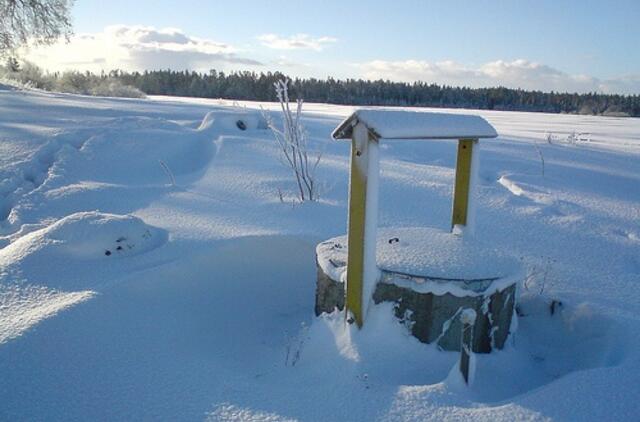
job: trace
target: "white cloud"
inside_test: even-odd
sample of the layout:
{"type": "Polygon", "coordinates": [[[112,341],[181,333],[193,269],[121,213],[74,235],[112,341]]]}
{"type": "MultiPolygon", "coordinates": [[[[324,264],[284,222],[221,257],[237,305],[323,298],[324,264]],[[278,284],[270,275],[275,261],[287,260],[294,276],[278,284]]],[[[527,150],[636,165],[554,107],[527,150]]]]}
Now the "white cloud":
{"type": "Polygon", "coordinates": [[[73,37],[68,44],[62,42],[49,46],[33,48],[25,54],[26,58],[50,70],[78,69],[95,71],[115,69],[133,70],[176,69],[206,70],[212,67],[222,68],[226,65],[262,65],[258,61],[238,55],[238,51],[232,45],[190,36],[175,28],[156,29],[152,27],[116,25],[107,27],[100,33],[78,35],[73,37]]]}
{"type": "Polygon", "coordinates": [[[292,70],[289,71],[296,71],[292,69],[301,70],[299,69],[305,69],[311,67],[311,65],[307,63],[293,60],[289,57],[284,55],[281,55],[269,61],[268,63],[271,67],[282,71],[282,68],[288,68],[292,70]]]}
{"type": "Polygon", "coordinates": [[[600,86],[603,92],[612,93],[633,94],[637,95],[640,94],[640,74],[636,74],[634,75],[627,75],[619,77],[614,79],[610,79],[601,81],[600,86]]]}
{"type": "MultiPolygon", "coordinates": [[[[157,29],[153,27],[117,25],[106,27],[102,32],[76,35],[67,43],[62,42],[49,46],[34,47],[22,56],[47,69],[54,71],[71,69],[95,71],[118,69],[128,70],[185,69],[204,71],[213,68],[220,70],[236,70],[256,66],[266,70],[289,68],[306,74],[310,66],[295,62],[284,56],[269,58],[265,57],[263,62],[247,56],[247,51],[239,49],[229,44],[192,36],[176,28],[157,29]]],[[[429,62],[421,60],[392,61],[376,60],[355,65],[361,76],[368,79],[387,79],[410,82],[419,80],[457,86],[484,87],[503,86],[530,90],[635,94],[640,93],[640,74],[632,74],[610,79],[603,79],[586,75],[573,75],[543,64],[521,59],[512,61],[498,60],[473,67],[452,61],[429,62]]],[[[274,34],[266,34],[258,37],[261,43],[272,49],[286,50],[305,49],[319,51],[338,40],[327,36],[314,38],[304,33],[285,38],[274,34]]]]}
{"type": "Polygon", "coordinates": [[[335,43],[338,39],[326,36],[314,38],[307,34],[299,34],[291,36],[287,38],[279,36],[275,34],[264,34],[257,37],[258,40],[265,46],[269,48],[283,50],[306,49],[310,49],[320,51],[328,44],[335,43]]]}
{"type": "Polygon", "coordinates": [[[368,79],[388,79],[407,82],[422,81],[457,86],[480,87],[490,87],[501,86],[531,90],[535,90],[563,92],[595,92],[633,94],[640,93],[640,75],[632,75],[619,78],[603,80],[592,76],[582,75],[572,75],[546,65],[521,59],[512,61],[498,60],[474,67],[464,65],[452,61],[430,62],[417,60],[395,61],[376,60],[355,65],[362,71],[362,76],[368,79]]]}

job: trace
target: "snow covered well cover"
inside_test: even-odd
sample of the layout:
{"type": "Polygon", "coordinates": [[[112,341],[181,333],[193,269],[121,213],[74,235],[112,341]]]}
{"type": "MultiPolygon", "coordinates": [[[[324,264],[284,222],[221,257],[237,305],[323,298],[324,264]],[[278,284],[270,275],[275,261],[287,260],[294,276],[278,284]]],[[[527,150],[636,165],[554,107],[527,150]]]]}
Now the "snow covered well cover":
{"type": "MultiPolygon", "coordinates": [[[[509,279],[520,274],[520,261],[507,251],[501,250],[493,245],[480,239],[457,236],[447,231],[423,227],[410,228],[387,228],[378,230],[376,250],[376,259],[378,268],[384,271],[409,275],[418,278],[422,277],[435,282],[449,283],[459,281],[462,289],[483,290],[495,280],[509,279]],[[465,282],[481,282],[467,286],[465,282]]],[[[347,236],[340,236],[321,243],[316,249],[318,263],[326,275],[337,281],[344,281],[346,277],[346,268],[348,248],[347,236]]],[[[413,287],[417,290],[421,290],[419,285],[413,287]]]]}
{"type": "Polygon", "coordinates": [[[359,109],[341,123],[332,133],[333,139],[351,139],[353,127],[360,122],[364,123],[371,133],[378,138],[391,139],[435,139],[492,138],[497,137],[497,132],[485,119],[476,115],[452,114],[419,111],[372,109],[359,109]]]}

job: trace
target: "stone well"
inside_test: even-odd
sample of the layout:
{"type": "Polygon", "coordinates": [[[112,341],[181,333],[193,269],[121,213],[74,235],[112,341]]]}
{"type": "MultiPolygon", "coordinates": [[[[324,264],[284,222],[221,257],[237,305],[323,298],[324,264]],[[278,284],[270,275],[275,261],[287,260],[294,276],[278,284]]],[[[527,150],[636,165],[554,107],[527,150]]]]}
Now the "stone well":
{"type": "MultiPolygon", "coordinates": [[[[435,344],[443,350],[460,351],[461,327],[460,316],[465,309],[473,309],[477,315],[474,326],[472,350],[477,353],[488,353],[493,349],[502,349],[511,331],[516,295],[516,286],[523,276],[518,260],[490,245],[477,240],[430,228],[404,228],[400,229],[378,229],[376,259],[380,274],[378,281],[373,290],[370,307],[386,302],[393,302],[395,318],[415,337],[422,342],[435,344]]],[[[346,235],[321,242],[316,249],[318,271],[315,310],[316,315],[344,309],[347,254],[348,248],[346,235]]]]}

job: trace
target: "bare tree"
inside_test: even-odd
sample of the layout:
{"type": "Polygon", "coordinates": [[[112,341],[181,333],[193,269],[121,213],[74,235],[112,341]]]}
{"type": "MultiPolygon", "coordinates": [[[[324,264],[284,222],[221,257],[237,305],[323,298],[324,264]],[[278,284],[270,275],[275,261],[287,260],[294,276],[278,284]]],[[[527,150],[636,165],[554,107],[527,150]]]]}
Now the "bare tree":
{"type": "Polygon", "coordinates": [[[300,120],[303,102],[302,98],[297,100],[295,112],[291,110],[288,92],[288,80],[279,80],[274,84],[277,96],[282,110],[283,130],[278,129],[270,115],[264,112],[267,123],[278,143],[286,165],[293,171],[298,189],[298,193],[300,201],[312,201],[317,200],[318,195],[315,177],[315,172],[321,158],[322,154],[309,151],[306,132],[300,120]]]}
{"type": "Polygon", "coordinates": [[[39,44],[49,44],[62,37],[68,39],[72,32],[70,12],[73,0],[0,0],[0,56],[7,55],[13,52],[17,48],[28,43],[39,44]]]}

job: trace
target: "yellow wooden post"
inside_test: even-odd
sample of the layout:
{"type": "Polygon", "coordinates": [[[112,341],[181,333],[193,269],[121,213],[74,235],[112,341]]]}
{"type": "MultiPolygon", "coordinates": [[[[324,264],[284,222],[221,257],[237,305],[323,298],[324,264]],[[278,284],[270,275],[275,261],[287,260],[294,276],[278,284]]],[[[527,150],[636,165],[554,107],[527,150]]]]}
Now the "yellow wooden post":
{"type": "Polygon", "coordinates": [[[348,230],[348,252],[346,298],[346,311],[351,313],[360,328],[363,324],[363,315],[365,306],[363,306],[363,297],[366,291],[365,284],[371,276],[371,266],[375,267],[375,228],[377,224],[377,203],[376,180],[369,180],[377,177],[377,140],[371,136],[364,124],[360,123],[353,129],[352,137],[350,179],[348,230]],[[371,237],[373,237],[373,250],[371,250],[371,237]],[[368,210],[371,215],[366,215],[368,210]]]}
{"type": "Polygon", "coordinates": [[[473,150],[479,140],[476,139],[460,139],[458,144],[456,170],[454,192],[451,227],[458,225],[464,226],[468,224],[469,214],[470,195],[472,180],[472,167],[478,163],[473,163],[473,150]]]}

